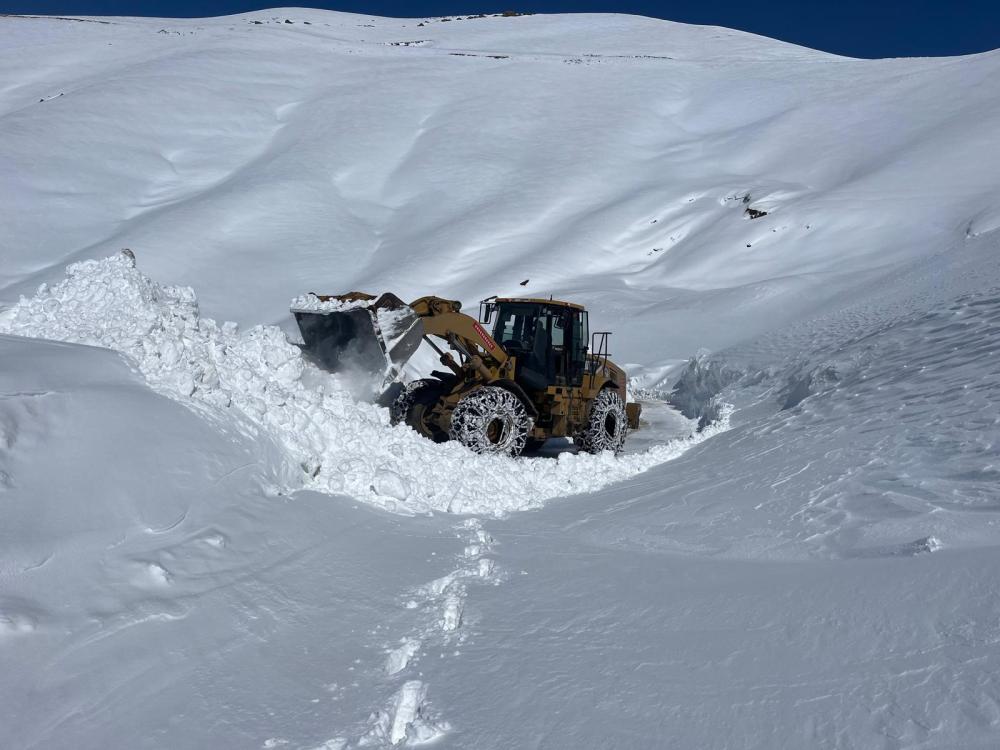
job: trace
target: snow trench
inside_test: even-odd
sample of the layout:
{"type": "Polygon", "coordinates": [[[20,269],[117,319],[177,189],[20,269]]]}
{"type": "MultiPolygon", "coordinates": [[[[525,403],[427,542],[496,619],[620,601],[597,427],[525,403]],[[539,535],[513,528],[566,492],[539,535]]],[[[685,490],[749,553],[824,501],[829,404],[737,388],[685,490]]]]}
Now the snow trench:
{"type": "Polygon", "coordinates": [[[512,511],[539,507],[547,499],[597,490],[675,458],[728,426],[728,415],[694,435],[657,445],[642,453],[623,456],[562,453],[558,458],[512,458],[476,455],[457,443],[434,444],[404,425],[390,426],[388,410],[353,398],[350,383],[308,365],[278,326],[256,326],[240,333],[235,323],[220,324],[201,316],[193,289],[157,284],[136,268],[132,254],[123,253],[100,260],[90,260],[67,266],[65,279],[52,287],[43,284],[32,298],[24,298],[0,316],[0,333],[100,346],[119,351],[133,359],[149,384],[160,393],[190,404],[201,404],[220,414],[236,409],[239,423],[251,431],[263,430],[287,451],[288,462],[281,473],[289,491],[304,488],[335,494],[346,494],[391,512],[406,514],[440,511],[501,516],[512,511]]]}

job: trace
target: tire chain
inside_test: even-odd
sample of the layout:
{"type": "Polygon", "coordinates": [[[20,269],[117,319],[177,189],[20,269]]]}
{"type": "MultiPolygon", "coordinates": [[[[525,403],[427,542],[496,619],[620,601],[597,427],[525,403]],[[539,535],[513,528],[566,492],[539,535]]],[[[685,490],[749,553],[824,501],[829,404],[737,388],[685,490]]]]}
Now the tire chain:
{"type": "Polygon", "coordinates": [[[578,443],[582,450],[591,453],[599,453],[607,449],[617,455],[623,448],[628,428],[626,409],[621,397],[614,390],[604,389],[595,398],[586,427],[576,436],[574,442],[578,443]],[[607,422],[609,415],[614,417],[612,433],[607,430],[607,422]]]}
{"type": "Polygon", "coordinates": [[[519,456],[523,450],[528,436],[534,423],[521,400],[513,393],[499,386],[483,386],[465,395],[459,402],[452,414],[449,436],[477,453],[519,456]],[[499,420],[501,434],[496,442],[491,440],[488,433],[489,427],[499,420]]]}

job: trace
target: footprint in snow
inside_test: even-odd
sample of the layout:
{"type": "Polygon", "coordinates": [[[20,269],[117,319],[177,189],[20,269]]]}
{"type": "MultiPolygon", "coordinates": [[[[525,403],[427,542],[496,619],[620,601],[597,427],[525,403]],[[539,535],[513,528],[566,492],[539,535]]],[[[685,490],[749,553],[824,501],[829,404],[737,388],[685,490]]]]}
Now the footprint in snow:
{"type": "Polygon", "coordinates": [[[415,638],[405,638],[401,640],[401,645],[390,651],[386,659],[385,670],[388,676],[392,676],[399,673],[405,669],[413,658],[420,651],[421,641],[415,638]]]}
{"type": "Polygon", "coordinates": [[[29,601],[17,598],[2,598],[0,602],[0,640],[21,635],[29,634],[36,630],[42,614],[41,610],[29,601]]]}
{"type": "Polygon", "coordinates": [[[374,712],[371,718],[371,727],[357,744],[364,745],[378,744],[396,746],[404,743],[421,744],[432,742],[445,734],[450,728],[449,724],[431,718],[426,704],[427,690],[426,684],[418,680],[411,680],[404,683],[390,701],[386,709],[374,712]]]}
{"type": "Polygon", "coordinates": [[[169,586],[172,582],[173,578],[169,571],[160,564],[155,562],[147,561],[136,563],[136,569],[131,581],[139,587],[148,588],[160,588],[169,586]]]}

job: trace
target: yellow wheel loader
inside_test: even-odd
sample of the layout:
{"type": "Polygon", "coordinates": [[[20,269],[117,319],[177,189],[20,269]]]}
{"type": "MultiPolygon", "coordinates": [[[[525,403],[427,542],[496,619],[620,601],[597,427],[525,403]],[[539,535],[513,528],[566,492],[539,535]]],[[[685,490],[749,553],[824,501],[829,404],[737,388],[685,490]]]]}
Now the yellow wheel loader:
{"type": "Polygon", "coordinates": [[[302,351],[319,366],[330,371],[358,369],[384,378],[382,404],[389,406],[393,424],[406,423],[422,435],[437,442],[456,440],[477,453],[520,455],[525,448],[536,448],[550,437],[572,437],[581,450],[621,452],[628,429],[638,427],[640,404],[626,404],[626,373],[608,357],[608,332],[588,332],[588,312],[578,304],[554,300],[492,297],[481,302],[478,319],[461,312],[461,302],[428,295],[408,304],[389,292],[379,296],[356,292],[335,296],[309,294],[296,300],[291,307],[303,338],[302,351]],[[424,340],[438,353],[443,368],[405,385],[399,382],[400,371],[424,340]]]}

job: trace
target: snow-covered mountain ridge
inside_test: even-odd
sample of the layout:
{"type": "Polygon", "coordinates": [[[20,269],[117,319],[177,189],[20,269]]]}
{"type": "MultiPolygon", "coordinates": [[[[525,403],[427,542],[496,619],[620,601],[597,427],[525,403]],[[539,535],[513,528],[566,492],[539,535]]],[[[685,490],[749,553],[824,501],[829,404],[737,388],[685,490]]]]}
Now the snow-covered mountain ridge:
{"type": "Polygon", "coordinates": [[[685,358],[701,347],[715,348],[812,312],[856,282],[1000,225],[998,157],[991,145],[1000,120],[996,86],[1000,53],[948,59],[861,61],[835,57],[737,32],[624,16],[536,16],[414,20],[285,9],[215,20],[103,19],[97,22],[4,17],[1,160],[5,165],[0,300],[59,279],[67,262],[133,248],[153,278],[196,287],[206,315],[247,324],[281,320],[291,297],[308,290],[391,289],[407,298],[433,292],[472,303],[490,293],[524,292],[580,297],[613,329],[620,358],[648,365],[685,358]],[[746,208],[768,213],[750,221],[746,208]]]}

